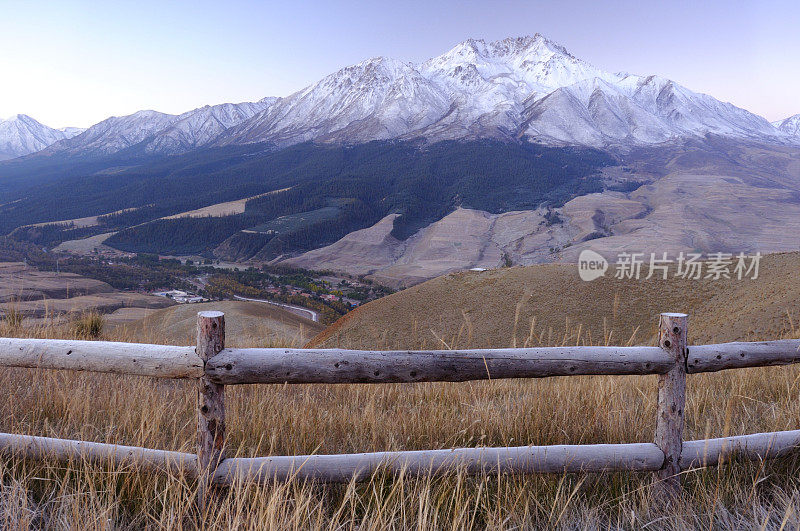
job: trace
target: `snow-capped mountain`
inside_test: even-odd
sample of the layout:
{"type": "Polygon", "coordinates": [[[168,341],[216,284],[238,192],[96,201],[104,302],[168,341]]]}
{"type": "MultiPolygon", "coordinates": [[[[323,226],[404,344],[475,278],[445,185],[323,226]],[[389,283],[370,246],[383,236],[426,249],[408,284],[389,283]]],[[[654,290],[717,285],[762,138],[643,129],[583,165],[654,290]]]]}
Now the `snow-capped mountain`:
{"type": "Polygon", "coordinates": [[[347,67],[296,93],[279,101],[273,106],[225,132],[219,140],[223,143],[242,143],[270,141],[280,145],[287,145],[314,139],[347,142],[358,142],[399,137],[411,130],[425,127],[442,118],[448,110],[449,102],[445,93],[411,65],[396,60],[378,57],[347,67]]]}
{"type": "Polygon", "coordinates": [[[800,140],[800,114],[798,114],[787,118],[773,123],[774,126],[784,133],[791,136],[796,137],[800,140]]]}
{"type": "Polygon", "coordinates": [[[467,39],[443,55],[415,65],[378,57],[341,70],[277,103],[273,107],[226,131],[217,142],[223,144],[269,142],[282,146],[308,140],[354,142],[390,138],[424,138],[432,140],[487,137],[528,139],[549,144],[576,144],[597,147],[654,144],[690,136],[716,135],[786,143],[792,138],[758,116],[660,77],[607,73],[573,56],[563,47],[539,35],[491,42],[467,39]]]}
{"type": "Polygon", "coordinates": [[[773,126],[761,117],[727,103],[723,103],[707,95],[695,93],[669,80],[655,76],[644,77],[628,75],[609,81],[597,77],[581,81],[556,90],[530,105],[524,112],[526,117],[524,134],[541,142],[577,144],[599,147],[610,145],[653,144],[665,142],[678,138],[711,134],[731,137],[767,140],[779,140],[780,136],[773,126]]]}
{"type": "Polygon", "coordinates": [[[87,128],[73,127],[66,127],[62,128],[57,129],[64,133],[67,138],[71,138],[80,134],[84,132],[87,128]]]}
{"type": "Polygon", "coordinates": [[[259,102],[205,106],[177,116],[148,110],[108,119],[71,138],[42,141],[12,152],[32,152],[52,143],[45,153],[112,153],[137,145],[146,153],[179,154],[204,146],[268,142],[280,147],[311,140],[326,142],[353,143],[392,138],[437,140],[471,138],[527,139],[551,145],[582,145],[603,148],[655,144],[710,134],[765,142],[800,143],[800,118],[796,116],[774,124],[741,108],[692,91],[666,78],[605,72],[573,56],[563,47],[536,33],[533,37],[511,38],[493,42],[469,39],[445,53],[417,65],[383,57],[372,58],[342,69],[285,98],[265,98],[259,102]]]}
{"type": "Polygon", "coordinates": [[[182,153],[207,144],[215,139],[228,128],[239,123],[274,104],[277,98],[265,98],[257,102],[249,102],[234,104],[229,103],[198,108],[179,115],[166,114],[151,110],[140,111],[126,116],[109,118],[87,129],[75,137],[57,143],[46,149],[47,153],[78,154],[82,153],[111,154],[139,144],[146,152],[166,154],[182,153]]]}
{"type": "Polygon", "coordinates": [[[54,129],[44,125],[29,116],[22,114],[18,114],[4,120],[0,118],[0,160],[4,160],[18,157],[39,151],[56,142],[73,136],[81,131],[77,128],[54,129]]]}
{"type": "Polygon", "coordinates": [[[444,54],[417,66],[382,57],[374,58],[343,69],[282,100],[267,113],[263,113],[226,132],[220,139],[221,144],[266,141],[281,145],[311,140],[355,142],[398,137],[424,137],[434,139],[475,137],[514,137],[522,120],[522,113],[529,99],[543,96],[569,81],[609,75],[575,58],[564,49],[541,36],[529,37],[487,43],[480,40],[466,40],[444,54]]]}
{"type": "Polygon", "coordinates": [[[143,110],[126,116],[109,118],[92,126],[79,135],[59,142],[49,147],[45,152],[51,154],[57,153],[74,154],[89,152],[99,154],[110,154],[139,143],[156,132],[165,129],[180,118],[175,115],[166,114],[151,110],[143,110]]]}
{"type": "Polygon", "coordinates": [[[256,102],[248,102],[236,104],[227,103],[213,106],[207,106],[190,111],[179,116],[177,121],[145,140],[144,148],[147,152],[166,153],[178,153],[188,151],[209,144],[227,129],[238,124],[273,105],[279,99],[274,97],[268,97],[256,102]]]}
{"type": "Polygon", "coordinates": [[[420,71],[444,90],[452,103],[452,110],[443,120],[424,131],[420,131],[421,135],[443,138],[494,136],[517,137],[523,118],[524,110],[531,102],[561,87],[579,80],[595,78],[609,79],[614,77],[570,55],[564,48],[537,34],[536,36],[487,43],[482,40],[466,40],[441,56],[428,60],[419,66],[420,71]]]}

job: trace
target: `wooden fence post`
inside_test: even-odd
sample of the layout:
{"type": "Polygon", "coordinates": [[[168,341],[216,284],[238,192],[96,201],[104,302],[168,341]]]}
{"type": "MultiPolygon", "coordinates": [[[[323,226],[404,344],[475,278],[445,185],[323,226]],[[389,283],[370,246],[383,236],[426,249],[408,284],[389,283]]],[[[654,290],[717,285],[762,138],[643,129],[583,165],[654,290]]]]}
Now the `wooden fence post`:
{"type": "Polygon", "coordinates": [[[659,497],[666,502],[680,494],[680,458],[682,447],[682,437],[684,425],[684,414],[686,394],[686,367],[688,351],[687,340],[688,315],[679,313],[662,313],[660,317],[659,330],[659,346],[668,353],[674,361],[674,366],[665,374],[659,375],[658,388],[657,424],[655,438],[655,444],[665,453],[665,461],[658,473],[657,489],[659,497]]]}
{"type": "MultiPolygon", "coordinates": [[[[198,489],[198,499],[200,510],[204,512],[212,490],[211,479],[218,465],[224,458],[225,419],[224,386],[214,383],[203,376],[199,379],[198,396],[198,416],[197,449],[199,478],[198,489]]],[[[198,312],[197,323],[197,353],[204,363],[224,349],[225,335],[224,313],[215,311],[198,312]]]]}

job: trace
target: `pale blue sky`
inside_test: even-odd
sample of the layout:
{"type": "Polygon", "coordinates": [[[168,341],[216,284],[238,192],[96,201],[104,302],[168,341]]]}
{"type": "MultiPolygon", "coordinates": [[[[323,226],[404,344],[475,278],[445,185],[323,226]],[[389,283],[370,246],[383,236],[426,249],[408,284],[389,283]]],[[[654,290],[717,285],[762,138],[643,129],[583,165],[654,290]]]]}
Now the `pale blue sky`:
{"type": "Polygon", "coordinates": [[[560,43],[577,56],[607,70],[666,76],[690,88],[731,102],[773,120],[800,113],[800,1],[735,2],[633,1],[605,2],[563,0],[558,2],[486,1],[259,2],[155,1],[30,1],[0,0],[0,117],[23,112],[51,126],[87,126],[112,115],[124,115],[143,108],[178,113],[206,104],[253,100],[272,95],[285,96],[346,65],[380,54],[415,63],[439,54],[468,37],[492,39],[540,33],[560,43]]]}

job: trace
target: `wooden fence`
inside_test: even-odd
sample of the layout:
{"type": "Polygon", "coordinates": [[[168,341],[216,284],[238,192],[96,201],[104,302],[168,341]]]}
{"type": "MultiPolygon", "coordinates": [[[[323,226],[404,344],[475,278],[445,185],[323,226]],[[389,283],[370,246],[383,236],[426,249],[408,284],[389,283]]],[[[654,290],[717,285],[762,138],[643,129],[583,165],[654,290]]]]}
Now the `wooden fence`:
{"type": "Polygon", "coordinates": [[[790,340],[687,346],[687,315],[668,312],[660,315],[658,347],[570,347],[427,351],[360,351],[337,349],[225,349],[224,315],[218,311],[198,313],[196,347],[166,346],[86,341],[0,338],[0,366],[91,371],[179,379],[196,379],[199,383],[197,454],[13,434],[0,434],[0,454],[67,461],[79,459],[102,464],[131,464],[145,469],[185,474],[198,479],[200,504],[204,504],[214,486],[253,481],[264,482],[294,478],[333,482],[367,479],[379,469],[415,474],[444,473],[458,469],[477,474],[627,471],[650,471],[657,474],[656,488],[665,499],[679,492],[681,470],[715,465],[729,455],[756,460],[784,456],[800,444],[800,430],[776,432],[683,442],[686,375],[728,369],[795,363],[800,361],[800,340],[790,340]],[[657,424],[654,443],[498,447],[328,455],[276,456],[256,458],[225,458],[225,385],[268,384],[431,382],[583,375],[638,375],[659,374],[657,424]]]}

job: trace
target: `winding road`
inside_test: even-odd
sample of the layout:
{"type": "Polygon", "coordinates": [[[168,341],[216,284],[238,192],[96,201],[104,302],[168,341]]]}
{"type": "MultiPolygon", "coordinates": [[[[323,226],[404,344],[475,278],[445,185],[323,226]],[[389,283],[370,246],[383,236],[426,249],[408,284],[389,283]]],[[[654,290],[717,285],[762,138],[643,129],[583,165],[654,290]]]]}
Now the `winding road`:
{"type": "Polygon", "coordinates": [[[236,295],[233,295],[235,299],[239,300],[264,303],[276,306],[281,307],[301,316],[306,317],[310,316],[310,319],[315,322],[319,322],[319,313],[306,308],[273,301],[260,299],[247,298],[236,295]]]}

